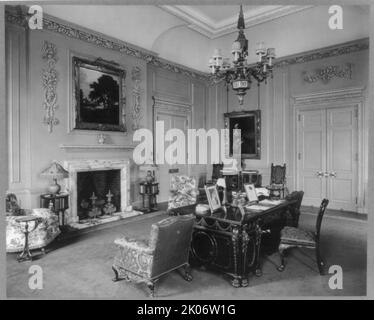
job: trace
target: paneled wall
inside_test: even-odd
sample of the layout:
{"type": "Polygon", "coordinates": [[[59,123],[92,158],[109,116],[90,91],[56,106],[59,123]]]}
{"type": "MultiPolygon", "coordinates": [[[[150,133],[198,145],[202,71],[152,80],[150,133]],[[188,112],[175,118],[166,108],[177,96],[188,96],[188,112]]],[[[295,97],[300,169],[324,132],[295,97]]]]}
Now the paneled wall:
{"type": "MultiPolygon", "coordinates": [[[[207,125],[211,128],[224,128],[223,113],[232,111],[260,109],[262,118],[261,137],[261,160],[246,160],[246,167],[259,170],[263,176],[263,184],[269,183],[270,175],[270,166],[272,162],[279,164],[287,163],[287,179],[290,190],[294,190],[296,186],[295,169],[296,153],[294,144],[295,140],[295,98],[316,93],[327,93],[339,89],[357,88],[362,89],[363,113],[360,129],[362,150],[360,166],[361,174],[363,178],[359,187],[361,191],[359,197],[359,212],[366,212],[365,200],[367,196],[368,157],[367,153],[368,139],[367,141],[368,123],[365,115],[369,106],[366,102],[367,93],[369,60],[368,55],[368,50],[360,50],[350,53],[344,52],[344,50],[335,50],[335,54],[326,55],[326,58],[320,57],[308,60],[299,59],[296,63],[287,63],[274,69],[274,77],[258,88],[256,83],[252,83],[252,87],[246,94],[243,106],[239,105],[238,100],[231,87],[227,93],[225,85],[219,84],[209,88],[209,97],[207,125]],[[316,71],[330,66],[337,66],[341,71],[346,68],[347,64],[351,64],[351,76],[341,77],[333,75],[328,81],[317,80],[313,82],[304,81],[305,74],[314,75],[316,71]]],[[[208,177],[211,172],[211,166],[208,171],[208,177]]]]}
{"type": "MultiPolygon", "coordinates": [[[[189,109],[191,116],[190,128],[204,128],[207,96],[206,83],[190,75],[166,70],[160,67],[148,65],[146,59],[139,58],[86,41],[82,41],[68,35],[44,30],[29,31],[18,25],[9,23],[6,30],[7,88],[8,142],[10,168],[9,169],[9,191],[16,193],[23,207],[31,208],[39,205],[39,194],[44,193],[50,182],[40,177],[40,173],[53,159],[62,164],[66,161],[74,159],[118,159],[129,158],[131,162],[131,202],[135,205],[139,204],[138,184],[142,177],[137,165],[132,161],[134,144],[132,138],[134,130],[133,123],[135,97],[133,95],[136,84],[132,76],[132,71],[135,67],[140,69],[140,80],[138,84],[140,95],[140,120],[139,127],[153,128],[153,119],[154,99],[167,103],[171,111],[174,104],[181,104],[189,109]],[[98,137],[101,131],[73,130],[74,116],[72,56],[78,56],[92,60],[99,58],[116,63],[126,71],[126,117],[127,133],[113,132],[104,132],[108,144],[119,148],[99,148],[98,137]],[[45,89],[42,84],[42,73],[47,67],[46,61],[42,59],[42,48],[46,41],[56,47],[57,60],[55,66],[58,77],[56,88],[58,109],[54,113],[59,122],[52,126],[51,133],[43,122],[46,111],[43,106],[45,99],[45,89]]],[[[198,178],[206,174],[206,165],[190,166],[190,174],[198,178]]],[[[168,184],[160,187],[169,190],[168,184]]],[[[167,198],[158,200],[166,202],[167,198]]]]}
{"type": "MultiPolygon", "coordinates": [[[[172,114],[178,115],[178,108],[182,108],[190,114],[191,122],[187,127],[197,129],[206,127],[207,90],[207,83],[179,74],[150,66],[148,66],[148,115],[155,115],[155,108],[161,108],[172,114]]],[[[196,178],[197,182],[200,178],[206,179],[207,166],[198,164],[188,166],[188,174],[196,178]]],[[[167,184],[161,184],[160,188],[169,188],[169,182],[172,174],[178,174],[178,172],[174,173],[170,172],[165,180],[160,179],[160,173],[156,174],[158,181],[166,181],[167,184]]],[[[167,193],[163,192],[163,195],[161,195],[159,201],[167,201],[167,193]]],[[[148,127],[152,127],[152,123],[156,120],[148,116],[148,127]]],[[[155,137],[155,139],[162,139],[165,137],[155,137]]],[[[179,171],[178,165],[175,166],[179,171]]]]}
{"type": "MultiPolygon", "coordinates": [[[[147,85],[147,70],[145,61],[132,57],[85,42],[44,30],[27,31],[20,27],[9,23],[6,30],[7,90],[9,149],[9,191],[16,193],[25,208],[35,207],[39,205],[38,200],[39,195],[45,191],[47,186],[50,182],[40,177],[40,173],[53,159],[62,163],[67,160],[76,159],[120,159],[127,158],[132,159],[132,134],[133,90],[132,69],[137,66],[140,70],[140,101],[141,115],[140,126],[147,125],[146,99],[147,85]],[[99,131],[77,130],[72,130],[74,112],[72,99],[73,95],[72,86],[73,81],[71,57],[77,55],[93,60],[100,58],[117,63],[121,68],[125,69],[127,74],[125,83],[126,87],[127,133],[117,132],[105,132],[107,142],[120,148],[107,149],[91,148],[98,145],[98,137],[99,131]],[[47,67],[45,62],[42,58],[42,48],[45,41],[54,44],[56,48],[57,61],[55,66],[58,76],[56,91],[58,107],[54,113],[59,123],[53,126],[52,132],[48,132],[48,127],[42,122],[46,112],[43,106],[45,99],[45,90],[42,85],[42,72],[47,67]]],[[[138,173],[137,166],[131,161],[131,200],[137,200],[137,189],[138,173]]]]}

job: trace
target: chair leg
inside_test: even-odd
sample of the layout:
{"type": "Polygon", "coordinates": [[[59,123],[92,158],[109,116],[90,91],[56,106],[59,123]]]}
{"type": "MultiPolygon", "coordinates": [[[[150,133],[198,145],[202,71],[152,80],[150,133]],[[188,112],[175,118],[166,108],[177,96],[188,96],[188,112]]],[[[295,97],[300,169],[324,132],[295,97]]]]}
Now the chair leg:
{"type": "Polygon", "coordinates": [[[184,274],[183,276],[184,280],[189,281],[187,282],[192,281],[193,278],[190,272],[190,268],[189,264],[186,264],[184,267],[184,274]]]}
{"type": "Polygon", "coordinates": [[[153,298],[154,298],[155,294],[155,285],[154,281],[151,280],[147,282],[147,286],[150,291],[150,297],[153,298]]]}
{"type": "Polygon", "coordinates": [[[277,269],[279,272],[283,272],[285,269],[285,251],[286,249],[280,245],[279,248],[279,252],[280,260],[281,264],[277,267],[277,269]]]}
{"type": "Polygon", "coordinates": [[[115,277],[111,280],[114,282],[120,281],[119,280],[119,274],[117,269],[113,266],[112,265],[112,269],[115,275],[115,277]]]}
{"type": "Polygon", "coordinates": [[[321,257],[319,246],[317,246],[316,249],[316,257],[318,268],[320,275],[324,275],[324,263],[322,258],[321,257]]]}

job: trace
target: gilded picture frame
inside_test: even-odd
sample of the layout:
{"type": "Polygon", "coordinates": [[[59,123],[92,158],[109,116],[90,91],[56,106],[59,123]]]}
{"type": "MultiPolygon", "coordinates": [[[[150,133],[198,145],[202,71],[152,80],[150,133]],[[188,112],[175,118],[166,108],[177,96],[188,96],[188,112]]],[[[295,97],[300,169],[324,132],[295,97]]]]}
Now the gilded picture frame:
{"type": "Polygon", "coordinates": [[[101,59],[91,60],[76,56],[72,56],[73,74],[73,86],[74,130],[120,131],[121,132],[126,132],[126,104],[125,87],[126,71],[120,67],[117,63],[101,59]]]}

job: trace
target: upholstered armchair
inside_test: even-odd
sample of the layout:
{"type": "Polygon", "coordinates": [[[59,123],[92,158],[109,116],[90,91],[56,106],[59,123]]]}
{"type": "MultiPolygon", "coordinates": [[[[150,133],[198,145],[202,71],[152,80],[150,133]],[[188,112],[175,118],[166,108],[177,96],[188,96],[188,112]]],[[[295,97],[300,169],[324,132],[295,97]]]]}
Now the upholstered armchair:
{"type": "Polygon", "coordinates": [[[192,215],[185,215],[183,216],[175,216],[169,217],[152,225],[151,233],[148,241],[141,241],[124,237],[116,240],[115,243],[119,250],[114,260],[112,268],[115,274],[113,281],[124,280],[140,283],[146,283],[150,290],[152,298],[154,295],[154,290],[155,282],[162,276],[174,270],[184,267],[184,274],[183,276],[186,281],[191,281],[192,277],[189,272],[188,257],[195,217],[192,215]]]}
{"type": "MultiPolygon", "coordinates": [[[[29,250],[40,249],[44,252],[44,248],[54,240],[60,233],[58,216],[56,215],[48,209],[38,208],[39,209],[24,210],[24,215],[31,215],[39,218],[40,223],[37,225],[36,229],[29,234],[29,250]]],[[[16,252],[20,252],[24,249],[25,241],[24,226],[15,220],[21,216],[6,216],[6,252],[11,253],[16,252]]]]}
{"type": "Polygon", "coordinates": [[[193,213],[196,203],[199,192],[197,187],[195,178],[184,175],[174,175],[171,179],[170,197],[168,203],[168,212],[178,212],[178,214],[186,214],[193,213]]]}

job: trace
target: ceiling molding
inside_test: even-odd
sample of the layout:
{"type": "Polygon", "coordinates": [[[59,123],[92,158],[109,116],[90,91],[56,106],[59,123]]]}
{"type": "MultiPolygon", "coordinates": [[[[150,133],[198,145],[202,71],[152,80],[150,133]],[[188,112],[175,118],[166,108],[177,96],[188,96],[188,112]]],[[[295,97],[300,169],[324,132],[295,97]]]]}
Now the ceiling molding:
{"type": "MultiPolygon", "coordinates": [[[[160,6],[160,8],[189,23],[188,27],[211,39],[218,38],[236,31],[238,15],[237,14],[217,22],[213,20],[206,15],[195,9],[189,6],[176,5],[174,6],[168,5],[160,6]]],[[[288,15],[296,13],[300,11],[312,8],[314,6],[302,6],[290,5],[286,6],[282,5],[271,5],[267,6],[261,6],[254,9],[245,11],[244,14],[246,28],[250,27],[288,15]]]]}
{"type": "MultiPolygon", "coordinates": [[[[198,80],[208,81],[210,79],[208,74],[159,57],[156,53],[150,51],[128,43],[108,36],[63,20],[47,14],[43,14],[43,31],[47,31],[56,33],[66,37],[83,41],[99,47],[119,52],[122,54],[143,60],[147,63],[163,69],[177,73],[179,73],[198,80]]],[[[26,7],[20,7],[20,10],[16,10],[12,7],[7,6],[5,12],[5,18],[7,23],[15,24],[27,29],[27,12],[26,7]]]]}

